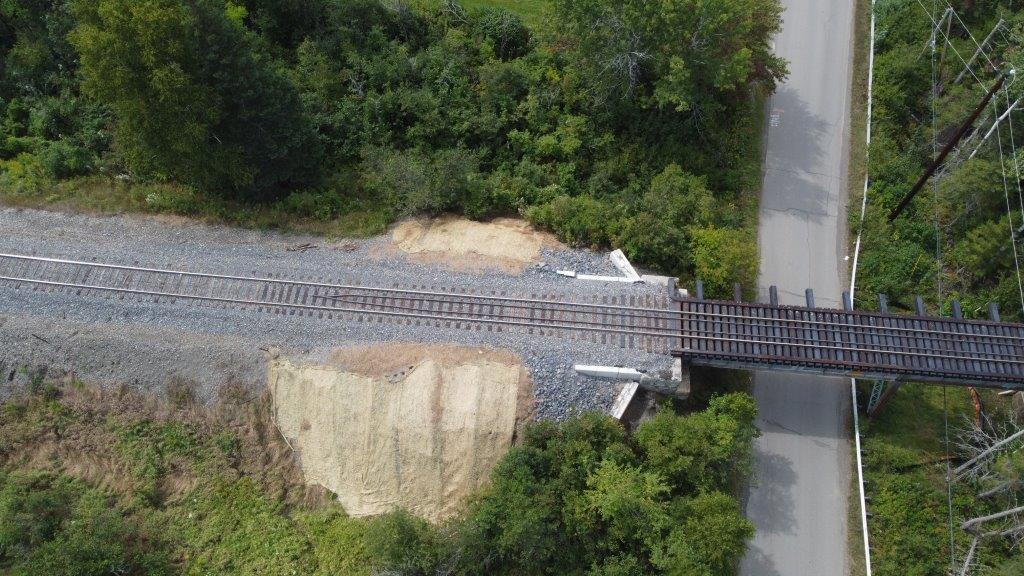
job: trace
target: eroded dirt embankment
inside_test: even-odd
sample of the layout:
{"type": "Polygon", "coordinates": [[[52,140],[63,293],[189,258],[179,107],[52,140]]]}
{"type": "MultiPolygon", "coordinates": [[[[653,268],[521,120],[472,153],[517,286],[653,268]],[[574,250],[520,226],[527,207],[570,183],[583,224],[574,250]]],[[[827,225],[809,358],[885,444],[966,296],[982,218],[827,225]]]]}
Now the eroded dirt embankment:
{"type": "Polygon", "coordinates": [[[535,230],[529,223],[517,219],[499,218],[487,223],[478,222],[456,217],[444,217],[433,219],[413,219],[402,222],[395,226],[391,233],[391,248],[416,262],[440,264],[454,270],[469,271],[492,268],[513,274],[519,273],[527,266],[538,262],[543,248],[562,250],[567,250],[553,235],[535,230]]]}
{"type": "Polygon", "coordinates": [[[466,497],[486,481],[491,470],[512,443],[518,423],[525,417],[531,401],[528,376],[519,359],[512,354],[479,348],[398,344],[367,348],[349,348],[333,354],[330,365],[298,365],[282,358],[271,362],[268,374],[276,422],[299,456],[307,482],[323,485],[336,494],[349,515],[362,516],[384,513],[399,506],[429,520],[440,520],[455,513],[466,497]]]}

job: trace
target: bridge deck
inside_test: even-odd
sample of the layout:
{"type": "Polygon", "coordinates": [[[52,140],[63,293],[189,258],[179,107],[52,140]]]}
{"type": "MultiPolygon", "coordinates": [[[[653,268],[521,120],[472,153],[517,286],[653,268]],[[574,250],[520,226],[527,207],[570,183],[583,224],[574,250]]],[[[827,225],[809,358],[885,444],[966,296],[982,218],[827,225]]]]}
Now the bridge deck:
{"type": "Polygon", "coordinates": [[[893,380],[918,380],[1024,389],[1024,325],[960,319],[894,315],[854,311],[691,299],[680,301],[682,347],[672,353],[694,364],[745,369],[778,369],[893,380]]]}

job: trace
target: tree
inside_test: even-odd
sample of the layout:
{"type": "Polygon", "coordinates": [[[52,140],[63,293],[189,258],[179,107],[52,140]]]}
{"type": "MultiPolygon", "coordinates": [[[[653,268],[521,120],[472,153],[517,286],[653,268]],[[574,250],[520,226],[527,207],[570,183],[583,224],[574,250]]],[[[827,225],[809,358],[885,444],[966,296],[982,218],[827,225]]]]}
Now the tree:
{"type": "Polygon", "coordinates": [[[621,465],[611,460],[604,460],[596,470],[588,477],[582,501],[584,514],[593,515],[594,520],[603,524],[603,531],[606,536],[605,547],[623,546],[629,549],[631,544],[644,541],[646,535],[660,531],[669,521],[664,498],[671,491],[664,479],[655,473],[645,471],[641,468],[621,465]]]}
{"type": "Polygon", "coordinates": [[[584,77],[600,96],[633,98],[642,106],[689,111],[710,101],[761,86],[769,92],[786,73],[785,63],[771,53],[771,39],[781,26],[781,6],[776,0],[671,0],[660,2],[637,0],[555,0],[558,29],[578,41],[576,55],[580,60],[584,77]]]}
{"type": "Polygon", "coordinates": [[[143,175],[179,180],[206,190],[258,198],[270,197],[282,189],[307,183],[316,177],[320,148],[302,108],[295,87],[260,50],[239,19],[242,15],[221,0],[198,0],[184,4],[175,0],[81,0],[75,4],[81,22],[71,37],[80,54],[86,92],[112,107],[117,120],[117,145],[128,167],[143,175]]]}
{"type": "Polygon", "coordinates": [[[754,525],[744,517],[735,498],[720,492],[706,492],[691,498],[681,499],[674,503],[674,514],[675,526],[653,557],[655,565],[667,576],[711,576],[731,573],[736,563],[746,550],[746,543],[754,534],[754,525]]]}
{"type": "Polygon", "coordinates": [[[693,226],[709,225],[714,212],[714,199],[707,187],[705,178],[697,177],[685,172],[676,164],[671,164],[653,178],[647,191],[642,198],[638,211],[625,225],[618,238],[618,245],[630,256],[668,273],[692,273],[693,236],[690,231],[693,226]]]}
{"type": "Polygon", "coordinates": [[[634,435],[649,469],[668,479],[674,495],[729,489],[733,481],[747,472],[750,465],[750,439],[757,433],[754,424],[757,409],[748,395],[730,394],[714,398],[706,411],[683,417],[664,411],[642,424],[634,435]]]}

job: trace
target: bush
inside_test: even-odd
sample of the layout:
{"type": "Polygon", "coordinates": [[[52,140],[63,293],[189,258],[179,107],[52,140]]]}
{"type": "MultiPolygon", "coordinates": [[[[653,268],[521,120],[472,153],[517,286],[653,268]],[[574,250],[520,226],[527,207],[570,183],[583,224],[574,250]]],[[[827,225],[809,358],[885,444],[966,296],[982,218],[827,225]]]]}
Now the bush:
{"type": "Polygon", "coordinates": [[[0,191],[14,195],[24,195],[36,193],[49,181],[37,157],[28,153],[21,153],[11,160],[0,160],[0,191]]]}
{"type": "Polygon", "coordinates": [[[640,427],[633,445],[617,422],[606,416],[587,414],[561,424],[541,423],[527,428],[522,446],[513,448],[493,471],[491,485],[458,525],[464,573],[505,575],[532,574],[723,574],[742,554],[754,528],[742,516],[737,500],[718,490],[742,476],[749,455],[755,411],[751,397],[737,394],[716,399],[707,411],[683,417],[666,410],[640,427]]]}
{"type": "Polygon", "coordinates": [[[7,474],[0,471],[0,572],[10,568],[11,573],[30,575],[106,576],[110,574],[144,573],[153,575],[170,573],[167,554],[146,548],[147,542],[139,537],[138,530],[123,511],[113,506],[105,495],[67,477],[37,472],[7,474]]]}
{"type": "Polygon", "coordinates": [[[669,480],[675,495],[730,489],[734,481],[742,477],[749,471],[751,455],[750,441],[756,434],[754,423],[756,408],[751,398],[744,394],[730,394],[713,398],[707,411],[681,419],[667,412],[662,412],[642,424],[635,434],[635,439],[650,467],[669,480]]]}
{"type": "Polygon", "coordinates": [[[534,224],[553,231],[561,240],[571,245],[596,247],[610,244],[619,227],[619,219],[615,211],[603,202],[588,196],[575,197],[560,195],[548,203],[530,208],[527,212],[528,219],[534,224]]]}
{"type": "Polygon", "coordinates": [[[435,572],[431,569],[441,561],[438,557],[439,547],[436,539],[437,533],[429,523],[402,510],[397,510],[374,519],[367,527],[364,538],[367,552],[376,571],[412,576],[419,575],[427,576],[435,572]]]}
{"type": "Polygon", "coordinates": [[[283,208],[289,213],[300,217],[321,220],[329,220],[342,212],[346,201],[336,189],[323,189],[321,190],[304,190],[291,193],[281,203],[283,208]]]}
{"type": "Polygon", "coordinates": [[[629,574],[719,574],[738,559],[752,529],[722,487],[742,473],[753,433],[754,403],[748,395],[727,395],[713,399],[706,411],[684,416],[665,410],[641,428],[642,442],[631,439],[619,422],[604,414],[589,413],[558,423],[544,421],[527,426],[520,445],[511,448],[492,471],[491,482],[456,516],[437,526],[400,510],[372,518],[354,519],[301,485],[300,472],[284,463],[260,460],[270,447],[260,429],[266,416],[240,416],[236,409],[264,411],[241,398],[217,409],[211,420],[140,417],[136,403],[92,404],[66,390],[64,401],[27,397],[0,409],[0,451],[5,442],[23,449],[42,435],[54,440],[54,466],[68,466],[80,450],[105,452],[99,475],[129,472],[131,482],[113,481],[119,500],[64,475],[0,470],[0,573],[93,575],[186,573],[191,574],[317,574],[434,576],[438,574],[538,575],[629,574]],[[174,497],[133,498],[141,488],[151,493],[153,487],[174,497]],[[237,434],[240,425],[258,427],[252,434],[237,434]],[[705,481],[680,484],[678,478],[699,478],[705,481]]]}
{"type": "Polygon", "coordinates": [[[421,213],[436,214],[472,206],[480,214],[488,213],[489,208],[485,193],[485,184],[477,171],[478,163],[476,157],[465,149],[454,149],[440,150],[429,154],[416,149],[405,151],[398,151],[380,148],[364,150],[361,170],[365,188],[380,197],[399,214],[410,215],[421,213]]]}
{"type": "Polygon", "coordinates": [[[476,30],[491,42],[498,57],[505,60],[521,57],[528,51],[530,36],[529,31],[518,16],[504,9],[487,7],[481,10],[476,23],[476,30]]]}
{"type": "Polygon", "coordinates": [[[739,282],[748,295],[757,289],[756,283],[758,268],[758,252],[755,240],[747,231],[714,227],[701,227],[691,229],[695,245],[693,253],[694,265],[694,275],[704,281],[706,294],[711,297],[726,298],[732,296],[732,282],[739,282]]]}
{"type": "Polygon", "coordinates": [[[627,221],[619,235],[617,243],[631,258],[667,273],[678,274],[689,274],[692,270],[693,238],[691,227],[707,225],[712,219],[714,212],[714,199],[706,185],[706,180],[684,172],[677,164],[671,164],[653,179],[642,199],[637,213],[627,221]]]}
{"type": "Polygon", "coordinates": [[[50,141],[37,154],[40,164],[48,177],[59,179],[88,174],[92,167],[92,161],[91,154],[86,150],[65,140],[50,141]]]}

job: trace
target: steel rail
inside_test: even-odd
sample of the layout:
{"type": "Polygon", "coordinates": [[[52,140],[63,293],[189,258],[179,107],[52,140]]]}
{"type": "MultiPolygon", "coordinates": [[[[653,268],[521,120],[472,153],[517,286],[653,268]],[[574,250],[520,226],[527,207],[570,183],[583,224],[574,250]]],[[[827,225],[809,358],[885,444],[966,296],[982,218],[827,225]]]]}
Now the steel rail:
{"type": "MultiPolygon", "coordinates": [[[[377,315],[408,318],[419,318],[437,321],[494,324],[519,326],[527,328],[549,328],[640,336],[665,337],[666,334],[615,328],[594,328],[569,324],[539,324],[516,320],[488,319],[421,313],[393,312],[369,310],[362,308],[344,308],[259,300],[249,300],[168,292],[164,292],[115,287],[101,286],[0,276],[0,281],[7,281],[48,286],[92,290],[156,297],[215,302],[247,306],[274,308],[291,308],[307,310],[351,314],[377,315]]],[[[679,337],[677,332],[674,337],[679,337]]]]}
{"type": "Polygon", "coordinates": [[[396,288],[372,287],[329,283],[301,280],[291,280],[260,276],[243,276],[207,273],[112,264],[0,253],[0,258],[74,265],[142,272],[216,279],[223,279],[253,282],[265,282],[279,284],[291,284],[349,290],[435,296],[448,298],[453,296],[480,299],[497,302],[547,304],[557,303],[567,306],[605,310],[624,310],[666,312],[676,313],[672,309],[660,308],[638,308],[629,306],[580,302],[554,302],[540,299],[518,298],[480,294],[464,294],[396,288]]]}
{"type": "MultiPolygon", "coordinates": [[[[762,320],[761,324],[744,323],[743,326],[754,326],[770,330],[780,325],[791,324],[825,326],[827,330],[834,330],[835,323],[797,318],[776,318],[690,310],[674,311],[670,309],[586,303],[554,302],[545,300],[491,296],[474,294],[454,294],[441,292],[331,284],[320,282],[289,280],[266,277],[249,277],[90,262],[53,258],[0,253],[0,257],[25,261],[45,262],[131,271],[217,279],[224,279],[251,282],[265,282],[287,285],[318,287],[361,291],[371,293],[388,293],[422,295],[444,297],[443,303],[449,303],[453,297],[468,298],[513,304],[542,304],[548,309],[576,313],[581,308],[605,311],[610,310],[623,310],[629,312],[651,312],[666,320],[681,320],[687,316],[703,316],[713,318],[727,318],[745,320],[762,320]]],[[[1000,340],[1011,340],[1024,342],[1024,338],[1005,334],[979,334],[891,326],[883,328],[889,332],[923,334],[936,341],[962,341],[963,336],[981,336],[983,341],[1000,340]],[[943,339],[945,335],[956,339],[943,339]]],[[[959,321],[955,323],[933,318],[883,316],[858,311],[854,316],[881,319],[897,318],[904,321],[942,322],[955,325],[987,326],[994,324],[981,321],[959,321]]],[[[766,310],[773,309],[755,304],[708,301],[705,305],[730,306],[751,309],[766,310]]],[[[849,311],[787,307],[779,309],[815,314],[840,313],[850,315],[849,311]]],[[[856,329],[871,325],[857,324],[842,324],[850,327],[842,331],[847,334],[858,335],[856,329]]],[[[618,315],[645,320],[652,320],[652,316],[632,314],[618,315]]],[[[691,301],[698,304],[704,301],[691,301]]]]}
{"type": "MultiPolygon", "coordinates": [[[[636,330],[628,329],[621,324],[613,328],[601,323],[599,328],[592,327],[594,323],[573,319],[566,323],[555,323],[545,319],[532,322],[474,317],[488,315],[471,313],[470,317],[429,313],[419,310],[408,313],[390,312],[368,309],[364,306],[381,306],[373,302],[361,302],[362,308],[345,308],[321,306],[311,306],[288,302],[199,296],[186,293],[131,289],[70,282],[44,281],[30,278],[5,276],[0,279],[33,284],[164,297],[260,306],[307,309],[333,312],[421,318],[439,321],[511,325],[562,330],[610,333],[661,338],[682,338],[681,334],[673,328],[636,330]]],[[[59,263],[88,268],[105,268],[133,272],[150,272],[167,275],[210,278],[216,280],[235,280],[247,283],[267,282],[292,287],[307,287],[315,286],[336,289],[349,289],[363,292],[414,295],[403,299],[423,299],[423,294],[448,296],[444,303],[488,306],[481,303],[452,301],[452,294],[434,292],[342,286],[331,284],[300,281],[195,273],[34,257],[0,255],[22,261],[59,263]]],[[[788,346],[792,348],[811,348],[822,352],[832,351],[960,360],[998,364],[1022,364],[1017,360],[1002,360],[999,353],[986,351],[983,356],[971,357],[941,355],[934,352],[924,353],[893,350],[891,345],[887,345],[888,349],[836,346],[825,343],[814,344],[807,338],[803,342],[789,343],[782,341],[782,336],[763,340],[727,338],[690,334],[685,337],[693,340],[718,341],[765,346],[788,346]]],[[[541,305],[543,311],[558,310],[558,306],[568,306],[561,310],[579,314],[581,308],[607,313],[608,309],[643,310],[632,307],[586,304],[577,306],[540,300],[531,300],[541,305]]],[[[766,328],[776,325],[791,329],[791,324],[811,324],[827,326],[826,331],[837,331],[835,323],[821,322],[804,322],[790,318],[772,318],[775,322],[759,325],[766,328]]],[[[860,336],[872,337],[885,336],[886,332],[867,326],[846,325],[862,329],[860,336]]],[[[712,313],[700,314],[712,318],[729,317],[749,320],[766,318],[712,313]]],[[[484,300],[522,303],[524,299],[488,297],[484,300]]],[[[616,320],[632,317],[650,321],[656,318],[625,314],[617,316],[616,320]]],[[[475,295],[458,295],[457,298],[470,299],[475,295]]],[[[937,331],[917,330],[927,335],[937,331]]],[[[825,312],[811,311],[815,314],[829,314],[825,312]]],[[[124,277],[125,282],[133,281],[130,277],[124,277]]],[[[326,296],[314,294],[314,299],[326,296]]],[[[882,327],[889,331],[896,327],[882,327]]],[[[369,295],[362,298],[378,298],[369,295]]]]}
{"type": "MultiPolygon", "coordinates": [[[[537,300],[537,305],[524,305],[519,303],[509,304],[499,304],[504,308],[529,311],[534,310],[541,310],[577,314],[596,315],[608,312],[607,310],[590,308],[586,309],[574,308],[576,303],[561,301],[555,301],[537,300]]],[[[455,293],[451,298],[410,296],[406,297],[395,297],[396,300],[412,300],[429,302],[470,304],[476,306],[499,306],[495,304],[478,301],[487,297],[478,298],[475,294],[461,294],[455,293]]],[[[624,314],[614,313],[617,318],[629,318],[644,321],[664,319],[658,316],[638,314],[624,314]]],[[[365,298],[365,296],[354,294],[352,295],[319,295],[320,298],[342,300],[360,298],[365,298]]],[[[642,309],[626,307],[626,310],[636,311],[642,309]]],[[[678,334],[677,330],[672,334],[678,334]]]]}
{"type": "MultiPolygon", "coordinates": [[[[132,294],[146,296],[173,298],[253,306],[277,307],[354,314],[375,314],[385,316],[427,319],[441,321],[510,325],[537,328],[548,328],[641,336],[665,337],[665,333],[613,328],[595,328],[573,324],[541,324],[516,320],[488,319],[459,316],[450,316],[417,312],[393,312],[360,308],[342,308],[260,300],[248,300],[157,291],[40,280],[0,276],[0,280],[49,286],[132,294]]],[[[825,351],[858,352],[863,353],[871,350],[805,343],[780,344],[781,345],[825,351]]],[[[686,334],[685,338],[701,340],[766,345],[771,344],[763,341],[686,334]]],[[[943,356],[943,358],[1006,364],[1024,364],[1023,360],[1006,360],[986,358],[943,356]]],[[[933,354],[886,351],[885,354],[929,358],[937,357],[933,354]]],[[[821,360],[781,357],[796,363],[815,363],[821,360]]],[[[699,355],[716,353],[700,350],[684,349],[686,353],[699,355]]],[[[677,332],[673,332],[675,338],[683,337],[677,332]]],[[[854,364],[846,361],[838,363],[854,364]]]]}
{"type": "MultiPolygon", "coordinates": [[[[870,353],[929,358],[1010,364],[1014,364],[1024,366],[1024,358],[1017,357],[1010,359],[991,358],[987,356],[979,357],[973,357],[953,356],[935,353],[927,354],[912,352],[888,351],[871,348],[853,348],[842,346],[822,345],[810,343],[777,344],[764,340],[755,340],[729,337],[705,336],[688,333],[680,337],[685,340],[690,339],[709,341],[766,346],[776,345],[803,348],[809,348],[822,351],[833,351],[866,354],[870,353]]],[[[725,354],[731,352],[686,348],[682,350],[693,353],[716,354],[725,354]]],[[[787,357],[799,362],[813,362],[819,359],[809,358],[787,357]]]]}
{"type": "MultiPolygon", "coordinates": [[[[823,326],[830,334],[841,334],[853,337],[890,335],[894,332],[917,334],[922,339],[934,342],[952,343],[954,348],[969,347],[974,340],[988,342],[994,339],[1003,340],[1020,340],[1020,344],[1004,345],[1024,349],[1024,337],[995,334],[981,334],[974,332],[945,332],[894,326],[881,326],[869,324],[853,324],[780,317],[748,316],[718,312],[696,312],[689,310],[662,316],[663,309],[625,307],[628,312],[652,311],[657,315],[631,314],[616,314],[616,318],[631,318],[643,321],[668,320],[711,322],[736,326],[771,329],[783,326],[790,329],[792,324],[823,326]],[[716,320],[690,320],[693,315],[712,317],[716,320]]],[[[563,311],[574,314],[591,312],[580,312],[575,303],[540,300],[545,310],[563,311]]],[[[826,309],[810,309],[812,314],[823,315],[833,314],[839,316],[846,311],[826,309]]],[[[474,295],[453,294],[452,297],[477,300],[488,298],[474,295]]],[[[527,310],[537,310],[535,306],[512,304],[505,307],[527,310]]],[[[879,320],[916,321],[910,318],[879,316],[879,320]]],[[[895,348],[925,350],[933,350],[922,346],[895,345],[895,348]]],[[[446,303],[451,302],[451,298],[426,298],[423,300],[446,303]]],[[[941,319],[928,319],[927,322],[947,322],[941,319]]],[[[726,302],[716,306],[732,306],[726,302]]],[[[767,306],[759,310],[774,310],[767,306]]],[[[335,296],[330,298],[345,298],[345,296],[335,296]]]]}
{"type": "MultiPolygon", "coordinates": [[[[351,297],[331,295],[319,295],[316,297],[328,300],[343,301],[349,304],[354,304],[370,306],[374,308],[386,308],[406,311],[419,309],[407,305],[382,303],[372,303],[356,301],[359,297],[351,297]]],[[[488,304],[478,304],[470,302],[456,302],[440,299],[422,299],[415,297],[403,297],[401,298],[392,298],[391,301],[432,302],[468,304],[472,307],[486,308],[495,306],[488,304]]],[[[529,307],[514,307],[504,306],[510,308],[529,311],[558,312],[558,309],[543,306],[529,307]]],[[[608,323],[574,318],[569,321],[579,324],[593,326],[608,326],[608,323]]],[[[680,338],[679,329],[667,327],[662,329],[664,337],[680,338]]],[[[643,316],[632,316],[616,315],[615,318],[636,318],[642,320],[651,320],[653,317],[643,316]]],[[[478,316],[496,316],[488,312],[476,312],[470,311],[466,313],[478,316]]],[[[594,316],[595,312],[583,312],[569,311],[574,315],[582,314],[588,316],[594,316]]],[[[556,320],[553,318],[534,318],[538,321],[556,320]]],[[[653,328],[649,326],[645,328],[653,328]]]]}
{"type": "MultiPolygon", "coordinates": [[[[824,321],[795,318],[787,319],[690,310],[679,310],[578,302],[561,302],[536,299],[490,296],[483,294],[456,294],[444,292],[411,290],[407,289],[360,286],[256,276],[250,277],[112,264],[33,256],[0,253],[0,258],[74,265],[123,270],[195,277],[318,287],[382,293],[410,294],[420,296],[435,296],[445,298],[444,302],[449,302],[451,297],[457,297],[515,304],[540,304],[556,310],[561,307],[570,312],[580,308],[588,308],[601,311],[610,310],[621,310],[629,312],[652,312],[662,319],[676,320],[695,315],[709,317],[769,321],[759,327],[771,327],[779,323],[789,323],[830,327],[836,324],[824,321]]],[[[848,311],[836,309],[814,309],[786,306],[777,309],[814,314],[844,314],[848,316],[907,321],[941,322],[952,325],[997,326],[1024,329],[1024,325],[998,323],[975,320],[958,320],[954,321],[937,318],[909,316],[888,316],[859,311],[848,311]]],[[[906,333],[928,334],[935,338],[942,336],[983,336],[987,340],[995,339],[1024,341],[1024,337],[1002,334],[988,334],[982,335],[960,332],[891,326],[885,330],[906,333]]],[[[765,305],[737,302],[688,300],[693,303],[764,310],[775,309],[765,305]]],[[[845,324],[852,327],[870,326],[862,324],[845,324]]],[[[648,319],[652,316],[634,315],[638,318],[648,319]]]]}
{"type": "MultiPolygon", "coordinates": [[[[960,326],[977,326],[981,327],[996,326],[1024,331],[1024,325],[1020,324],[999,323],[976,320],[950,319],[931,317],[885,315],[856,311],[849,311],[838,309],[794,307],[786,306],[777,308],[766,305],[721,301],[710,301],[690,300],[689,302],[707,305],[729,306],[767,310],[792,311],[811,314],[838,314],[853,318],[870,318],[882,320],[894,320],[908,322],[940,322],[960,326]]],[[[722,318],[777,320],[805,325],[832,326],[836,324],[823,321],[796,318],[786,319],[701,311],[685,310],[678,313],[682,317],[688,315],[710,316],[722,318]]],[[[885,329],[901,332],[934,334],[942,336],[963,336],[972,334],[963,332],[952,332],[893,326],[885,329]]],[[[991,338],[1024,341],[1024,336],[991,334],[991,338]]],[[[845,326],[872,326],[868,324],[845,324],[845,326]]]]}
{"type": "MultiPolygon", "coordinates": [[[[851,336],[885,336],[889,338],[912,339],[925,339],[929,341],[951,343],[958,345],[968,345],[976,341],[988,342],[994,339],[1009,340],[1020,340],[1021,344],[1000,344],[1000,346],[1024,349],[1024,337],[1017,337],[1010,335],[984,334],[973,332],[965,332],[953,333],[895,326],[881,326],[869,324],[856,324],[821,321],[802,321],[798,318],[747,316],[723,313],[702,314],[700,319],[692,319],[682,315],[682,322],[710,322],[732,326],[739,326],[771,330],[780,328],[801,329],[790,325],[808,326],[807,325],[822,327],[809,329],[851,336]],[[915,334],[911,337],[893,336],[894,332],[915,334]],[[744,319],[754,320],[765,320],[770,322],[743,322],[744,319]],[[712,320],[704,319],[704,316],[711,316],[712,320]],[[730,320],[717,320],[724,317],[730,320]]],[[[809,313],[819,315],[844,315],[845,311],[826,309],[811,309],[809,313]]],[[[946,322],[941,319],[917,319],[906,317],[882,317],[881,318],[899,321],[946,322]]]]}
{"type": "MultiPolygon", "coordinates": [[[[919,356],[936,357],[942,352],[970,352],[958,346],[956,350],[944,351],[922,346],[911,346],[891,344],[880,344],[876,347],[849,349],[831,348],[824,345],[806,344],[810,340],[797,336],[775,336],[766,334],[764,340],[740,340],[733,338],[721,339],[725,341],[743,343],[756,343],[763,346],[783,346],[805,345],[812,346],[817,349],[855,350],[865,354],[892,354],[905,349],[907,354],[915,354],[919,356]]],[[[1012,362],[1022,357],[1018,354],[996,352],[986,352],[986,357],[973,359],[977,361],[999,361],[1005,358],[1012,362]]],[[[709,338],[689,331],[681,336],[679,329],[666,327],[663,335],[668,338],[697,339],[709,338]]],[[[883,332],[862,331],[854,334],[868,339],[873,338],[880,339],[885,336],[883,332]]],[[[408,306],[380,303],[372,306],[383,308],[402,310],[410,310],[408,306]]],[[[608,324],[574,319],[573,322],[588,325],[606,326],[608,324]]],[[[339,296],[318,296],[322,298],[346,300],[350,303],[362,304],[339,296]]],[[[959,359],[964,357],[941,355],[945,359],[959,359]]],[[[486,313],[469,313],[473,315],[490,316],[486,313]]],[[[828,332],[838,332],[833,327],[828,332]]],[[[733,323],[737,325],[750,326],[742,323],[733,323]]],[[[415,301],[415,297],[407,299],[415,301]]],[[[960,342],[966,346],[968,342],[960,342]]],[[[839,326],[834,324],[829,326],[839,326]]]]}
{"type": "Polygon", "coordinates": [[[818,358],[799,358],[771,355],[761,355],[739,352],[723,352],[697,351],[685,349],[677,349],[672,351],[673,356],[692,358],[704,358],[711,361],[717,360],[734,362],[751,367],[762,367],[766,365],[812,367],[827,367],[834,368],[846,374],[857,373],[931,377],[1000,383],[1018,383],[1023,380],[1021,374],[1002,374],[995,372],[966,372],[953,374],[948,370],[927,367],[891,365],[879,366],[869,363],[818,358]]]}

